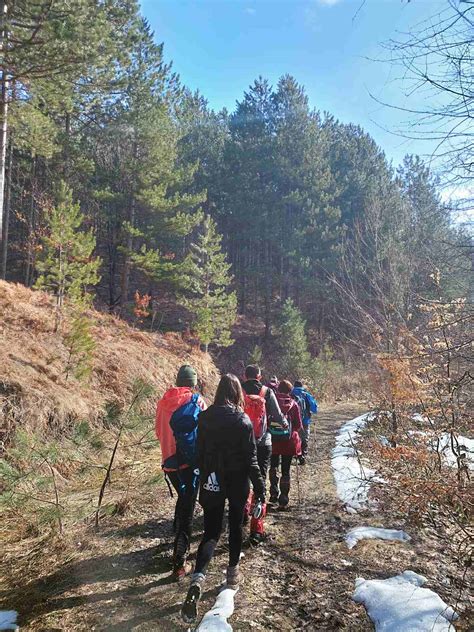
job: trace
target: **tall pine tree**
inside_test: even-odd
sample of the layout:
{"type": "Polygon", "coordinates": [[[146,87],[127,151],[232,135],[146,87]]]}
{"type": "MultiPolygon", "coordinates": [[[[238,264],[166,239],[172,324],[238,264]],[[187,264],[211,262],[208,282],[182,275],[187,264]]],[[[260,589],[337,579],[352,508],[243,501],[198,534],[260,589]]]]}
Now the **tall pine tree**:
{"type": "Polygon", "coordinates": [[[207,215],[200,228],[197,242],[191,246],[191,253],[187,276],[191,298],[186,299],[185,304],[192,313],[194,320],[193,329],[207,352],[210,343],[224,347],[232,344],[231,329],[236,319],[237,301],[236,292],[228,290],[233,278],[230,274],[230,265],[221,247],[222,236],[217,232],[216,223],[207,215]]]}
{"type": "Polygon", "coordinates": [[[91,304],[92,296],[89,291],[90,287],[96,285],[100,279],[98,271],[100,266],[100,259],[93,257],[96,241],[92,230],[87,231],[81,230],[84,220],[79,203],[74,203],[72,192],[65,183],[61,182],[58,188],[57,197],[57,202],[47,213],[47,219],[48,231],[43,240],[42,248],[37,267],[40,274],[36,283],[36,287],[53,293],[56,298],[56,329],[60,324],[64,302],[66,298],[79,307],[91,304]]]}

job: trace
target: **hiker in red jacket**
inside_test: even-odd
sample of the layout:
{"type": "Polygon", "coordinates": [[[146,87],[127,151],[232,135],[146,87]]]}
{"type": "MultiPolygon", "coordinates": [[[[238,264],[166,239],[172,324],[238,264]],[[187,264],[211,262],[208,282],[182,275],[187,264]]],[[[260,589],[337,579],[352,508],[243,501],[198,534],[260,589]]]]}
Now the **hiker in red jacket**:
{"type": "Polygon", "coordinates": [[[286,439],[277,440],[273,434],[272,447],[272,452],[270,468],[270,502],[274,503],[278,502],[280,509],[286,508],[289,502],[290,480],[290,468],[293,457],[301,454],[301,441],[299,433],[302,427],[301,414],[300,409],[297,403],[291,396],[292,384],[286,380],[282,380],[279,384],[276,396],[278,403],[283,414],[291,427],[290,437],[286,439]],[[280,460],[281,462],[281,477],[279,480],[279,474],[280,460]]]}
{"type": "MultiPolygon", "coordinates": [[[[244,411],[252,421],[257,449],[257,460],[265,484],[272,452],[272,436],[269,431],[268,424],[270,419],[274,422],[283,424],[285,419],[279,407],[275,394],[272,389],[262,384],[260,367],[256,365],[248,365],[245,370],[245,380],[242,384],[245,405],[244,411]]],[[[266,510],[265,504],[262,510],[262,514],[258,517],[252,516],[250,523],[250,543],[257,544],[265,538],[264,521],[266,510]]],[[[245,516],[247,520],[253,511],[254,499],[251,493],[245,508],[245,516]]]]}
{"type": "Polygon", "coordinates": [[[193,413],[193,406],[196,419],[199,412],[206,409],[206,403],[196,391],[197,381],[197,373],[190,365],[183,365],[178,372],[176,380],[176,386],[168,389],[157,404],[155,429],[157,437],[160,443],[162,456],[162,467],[168,480],[177,492],[174,527],[175,531],[175,537],[173,553],[173,575],[179,582],[192,569],[186,560],[190,544],[193,515],[199,484],[196,466],[185,461],[177,447],[174,433],[170,425],[171,419],[179,419],[180,410],[185,410],[188,415],[193,413]]]}

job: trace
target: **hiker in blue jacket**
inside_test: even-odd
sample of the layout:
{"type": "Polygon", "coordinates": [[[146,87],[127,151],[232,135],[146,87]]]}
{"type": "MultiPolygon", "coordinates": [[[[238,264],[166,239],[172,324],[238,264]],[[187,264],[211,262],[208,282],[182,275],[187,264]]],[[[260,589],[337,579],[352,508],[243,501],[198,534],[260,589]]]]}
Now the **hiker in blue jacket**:
{"type": "Polygon", "coordinates": [[[299,458],[299,463],[303,466],[306,462],[306,458],[308,449],[308,445],[310,430],[311,415],[318,413],[318,405],[316,399],[305,389],[301,380],[296,380],[291,393],[292,397],[296,400],[300,408],[302,420],[302,428],[300,432],[302,448],[302,452],[299,458]]]}

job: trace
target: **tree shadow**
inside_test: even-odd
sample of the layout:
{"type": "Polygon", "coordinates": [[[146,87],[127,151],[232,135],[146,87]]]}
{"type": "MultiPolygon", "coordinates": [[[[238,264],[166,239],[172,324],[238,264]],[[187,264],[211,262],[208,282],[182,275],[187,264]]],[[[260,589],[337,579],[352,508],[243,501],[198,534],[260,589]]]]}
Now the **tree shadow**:
{"type": "MultiPolygon", "coordinates": [[[[98,604],[101,610],[114,609],[122,600],[126,609],[131,609],[136,616],[127,623],[118,623],[114,626],[107,624],[106,630],[129,630],[136,623],[154,621],[170,614],[175,614],[180,609],[176,606],[161,609],[159,601],[147,604],[143,596],[149,592],[173,584],[171,559],[173,544],[173,519],[159,521],[151,520],[121,528],[103,529],[97,535],[104,538],[127,538],[164,539],[158,545],[131,551],[74,561],[45,576],[13,590],[0,592],[0,602],[8,603],[9,608],[13,608],[18,611],[20,625],[25,626],[33,620],[49,613],[98,604]],[[62,595],[102,583],[111,584],[111,588],[89,594],[62,595]],[[128,581],[130,585],[116,587],[114,583],[128,581]]],[[[199,539],[201,534],[196,519],[193,540],[199,539]]],[[[101,620],[107,619],[104,611],[101,615],[101,620]]],[[[218,557],[222,551],[216,551],[218,557]]],[[[173,629],[169,626],[161,629],[173,629]]]]}
{"type": "MultiPolygon", "coordinates": [[[[162,630],[167,631],[178,630],[182,631],[184,626],[180,619],[180,610],[185,597],[185,591],[183,590],[181,599],[176,602],[165,607],[161,607],[156,603],[150,603],[140,612],[134,614],[131,618],[112,624],[109,623],[106,627],[107,632],[128,632],[140,624],[153,623],[153,627],[149,631],[162,630]]],[[[211,605],[216,598],[222,587],[216,586],[204,592],[201,599],[200,616],[205,614],[207,610],[205,603],[209,600],[211,605]]]]}
{"type": "Polygon", "coordinates": [[[156,539],[164,537],[170,538],[173,532],[173,519],[167,519],[158,521],[155,519],[151,519],[142,523],[138,523],[118,528],[116,527],[103,530],[100,535],[107,538],[111,537],[124,538],[141,538],[156,539]]]}
{"type": "Polygon", "coordinates": [[[1,600],[8,598],[8,603],[19,612],[20,623],[23,627],[35,617],[58,610],[70,609],[88,603],[92,603],[122,596],[126,597],[143,594],[155,587],[172,582],[170,575],[148,583],[118,589],[114,588],[107,592],[60,598],[60,595],[89,585],[137,579],[171,572],[170,555],[162,555],[171,549],[171,544],[167,542],[158,546],[107,556],[94,557],[70,563],[49,575],[34,581],[13,591],[0,593],[1,600]]]}

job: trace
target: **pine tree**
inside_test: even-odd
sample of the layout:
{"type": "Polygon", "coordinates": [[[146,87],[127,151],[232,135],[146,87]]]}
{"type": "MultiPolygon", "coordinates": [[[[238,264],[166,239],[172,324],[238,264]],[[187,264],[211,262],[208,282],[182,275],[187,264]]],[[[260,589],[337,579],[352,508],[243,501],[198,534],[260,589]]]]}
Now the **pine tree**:
{"type": "Polygon", "coordinates": [[[280,361],[281,373],[292,379],[298,379],[307,378],[311,368],[311,358],[308,348],[308,342],[305,330],[306,323],[302,316],[301,311],[296,307],[291,299],[287,299],[282,308],[280,314],[278,331],[279,337],[280,361]]]}
{"type": "Polygon", "coordinates": [[[66,381],[71,373],[76,379],[81,380],[88,378],[92,370],[92,355],[96,345],[91,333],[91,320],[83,315],[78,315],[72,322],[70,331],[65,337],[65,343],[69,354],[66,369],[66,381]]]}
{"type": "Polygon", "coordinates": [[[221,247],[222,236],[217,232],[216,223],[207,215],[202,224],[197,241],[191,248],[187,278],[192,296],[186,300],[186,305],[194,315],[194,331],[207,352],[210,343],[225,347],[232,344],[231,329],[236,320],[237,300],[235,291],[229,291],[229,287],[232,281],[232,277],[229,273],[230,265],[221,247]]]}
{"type": "Polygon", "coordinates": [[[106,68],[111,65],[116,38],[126,15],[136,9],[136,0],[114,0],[107,2],[96,0],[75,0],[74,4],[68,0],[4,0],[0,7],[0,47],[2,51],[2,61],[0,71],[0,238],[7,238],[2,229],[2,213],[5,185],[6,149],[11,118],[12,127],[27,126],[32,136],[37,136],[42,126],[51,126],[48,117],[52,110],[67,112],[73,86],[84,86],[94,84],[94,69],[99,66],[106,68]],[[82,80],[87,74],[87,81],[82,80]]]}
{"type": "Polygon", "coordinates": [[[47,217],[48,233],[43,240],[43,246],[37,268],[40,274],[36,283],[36,288],[50,291],[55,295],[57,308],[56,319],[56,330],[59,325],[62,315],[62,310],[65,297],[78,307],[86,306],[92,302],[92,295],[87,293],[88,287],[98,284],[100,278],[98,272],[101,261],[98,257],[93,257],[96,241],[92,230],[86,231],[80,230],[84,220],[79,203],[74,203],[72,192],[65,183],[61,182],[58,188],[57,199],[57,204],[49,210],[47,217]]]}

